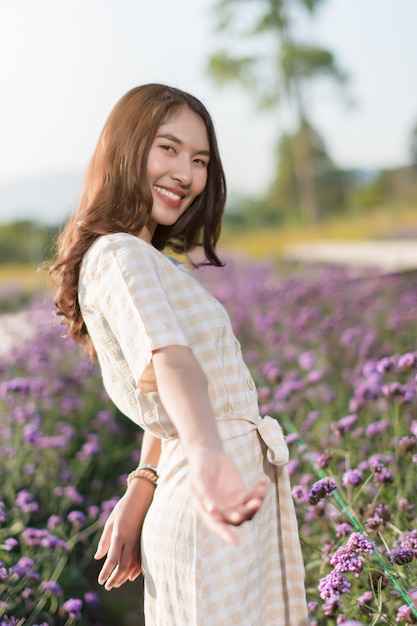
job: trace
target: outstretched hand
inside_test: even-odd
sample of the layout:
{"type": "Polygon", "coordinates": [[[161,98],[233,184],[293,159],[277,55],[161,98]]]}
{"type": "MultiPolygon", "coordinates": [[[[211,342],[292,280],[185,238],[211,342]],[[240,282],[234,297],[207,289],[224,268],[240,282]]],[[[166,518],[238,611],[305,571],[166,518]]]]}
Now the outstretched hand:
{"type": "Polygon", "coordinates": [[[265,475],[261,476],[255,488],[249,491],[245,487],[240,473],[233,460],[223,452],[216,453],[210,452],[205,453],[201,454],[190,460],[190,473],[191,487],[196,499],[197,508],[206,526],[227,543],[237,545],[238,541],[237,535],[232,531],[231,526],[239,526],[245,522],[252,519],[261,506],[265,497],[269,481],[265,475]]]}

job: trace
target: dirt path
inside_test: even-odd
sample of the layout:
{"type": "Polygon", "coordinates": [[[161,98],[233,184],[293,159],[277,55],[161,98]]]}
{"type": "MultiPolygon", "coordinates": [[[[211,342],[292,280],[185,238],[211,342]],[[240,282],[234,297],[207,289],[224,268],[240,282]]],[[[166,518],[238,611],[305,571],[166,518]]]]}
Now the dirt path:
{"type": "Polygon", "coordinates": [[[285,259],[291,261],[332,265],[339,265],[354,268],[371,268],[387,272],[393,272],[413,270],[417,270],[417,239],[411,240],[370,241],[339,241],[308,242],[289,246],[286,250],[285,259]]]}

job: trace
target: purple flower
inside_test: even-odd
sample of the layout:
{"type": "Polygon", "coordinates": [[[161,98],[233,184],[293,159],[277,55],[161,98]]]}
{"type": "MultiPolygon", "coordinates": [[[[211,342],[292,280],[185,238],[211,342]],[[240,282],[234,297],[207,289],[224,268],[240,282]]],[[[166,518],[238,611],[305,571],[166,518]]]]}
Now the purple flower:
{"type": "Polygon", "coordinates": [[[49,530],[53,530],[56,526],[62,523],[62,518],[56,515],[51,515],[48,520],[47,526],[49,530]]]}
{"type": "Polygon", "coordinates": [[[30,546],[38,546],[46,548],[55,548],[65,550],[67,550],[67,546],[66,542],[51,534],[45,529],[39,529],[28,527],[22,532],[22,537],[26,544],[30,546]]]}
{"type": "Polygon", "coordinates": [[[61,487],[59,486],[54,488],[54,495],[59,497],[64,496],[68,498],[68,499],[76,504],[80,505],[84,502],[84,498],[78,491],[74,486],[61,487]]]}
{"type": "Polygon", "coordinates": [[[42,581],[41,586],[40,584],[41,589],[47,591],[56,596],[62,596],[63,592],[63,591],[61,587],[57,582],[53,581],[42,581]]]}
{"type": "Polygon", "coordinates": [[[381,503],[368,507],[368,513],[370,516],[366,522],[367,528],[374,529],[378,528],[381,526],[385,527],[387,523],[391,518],[391,513],[389,507],[381,503]]]}
{"type": "Polygon", "coordinates": [[[351,583],[340,573],[332,572],[326,576],[320,579],[318,589],[320,593],[320,597],[324,600],[329,599],[339,599],[341,593],[348,593],[351,587],[351,583]]]}
{"type": "Polygon", "coordinates": [[[27,557],[21,557],[17,563],[17,564],[11,567],[12,571],[20,576],[24,576],[32,572],[35,566],[34,562],[31,558],[27,557]]]}
{"type": "Polygon", "coordinates": [[[359,604],[363,605],[366,604],[370,604],[373,600],[373,593],[370,591],[366,591],[363,595],[359,596],[358,599],[359,604]]]}
{"type": "Polygon", "coordinates": [[[414,550],[417,554],[417,529],[413,530],[406,533],[405,537],[401,543],[402,548],[414,550]]]}
{"type": "Polygon", "coordinates": [[[376,365],[376,368],[379,373],[383,374],[393,369],[393,368],[395,364],[395,360],[389,357],[385,357],[381,359],[380,359],[376,365]]]}
{"type": "Polygon", "coordinates": [[[326,451],[321,454],[318,454],[315,459],[316,464],[318,468],[323,469],[327,468],[329,464],[332,459],[333,455],[332,453],[326,450],[326,451]]]}
{"type": "Polygon", "coordinates": [[[19,623],[21,623],[21,620],[12,616],[3,615],[1,619],[0,626],[18,626],[19,623]]]}
{"type": "Polygon", "coordinates": [[[286,436],[285,438],[287,445],[292,445],[290,444],[294,443],[300,439],[300,436],[297,434],[299,433],[291,433],[287,435],[286,436]]]}
{"type": "Polygon", "coordinates": [[[380,420],[382,421],[374,422],[372,423],[367,426],[366,431],[366,436],[369,437],[374,437],[381,433],[385,432],[390,428],[390,424],[388,420],[380,420]]]}
{"type": "Polygon", "coordinates": [[[99,454],[101,450],[100,439],[99,435],[95,434],[90,434],[88,437],[88,442],[84,443],[81,449],[76,456],[78,460],[87,460],[94,456],[99,454]]]}
{"type": "Polygon", "coordinates": [[[407,605],[403,605],[398,609],[395,621],[400,623],[413,624],[417,624],[417,616],[414,608],[414,612],[412,607],[407,605]]]}
{"type": "Polygon", "coordinates": [[[308,490],[305,486],[299,485],[295,485],[292,489],[292,496],[297,503],[306,503],[308,500],[308,490]]]}
{"type": "Polygon", "coordinates": [[[335,525],[336,535],[338,537],[349,536],[352,531],[352,527],[349,523],[343,522],[335,525]]]}
{"type": "Polygon", "coordinates": [[[96,505],[92,505],[87,508],[88,513],[88,519],[91,520],[96,520],[99,514],[99,507],[96,505]]]}
{"type": "Polygon", "coordinates": [[[9,574],[4,564],[5,563],[0,562],[0,583],[7,583],[9,579],[9,574]]]}
{"type": "Polygon", "coordinates": [[[85,521],[86,517],[84,513],[80,511],[72,511],[68,514],[67,519],[71,524],[78,525],[82,525],[85,521]]]}
{"type": "Polygon", "coordinates": [[[381,386],[382,395],[388,398],[392,398],[400,396],[404,396],[406,389],[404,385],[402,385],[398,382],[394,382],[381,386]]]}
{"type": "Polygon", "coordinates": [[[363,559],[353,550],[346,545],[339,548],[330,558],[330,564],[334,567],[334,571],[340,573],[351,572],[358,577],[363,568],[363,559]]]}
{"type": "Polygon", "coordinates": [[[351,469],[343,473],[343,475],[342,482],[344,486],[352,485],[355,486],[359,484],[363,481],[363,476],[362,472],[358,469],[351,469]]]}
{"type": "Polygon", "coordinates": [[[331,424],[332,429],[337,435],[341,436],[345,434],[351,430],[355,424],[357,420],[357,414],[352,414],[342,418],[338,421],[331,424]]]}
{"type": "Polygon", "coordinates": [[[398,565],[404,565],[408,563],[412,562],[417,555],[416,551],[412,549],[408,549],[401,547],[398,549],[392,550],[390,554],[390,561],[398,565]]]}
{"type": "Polygon", "coordinates": [[[8,538],[4,541],[5,549],[6,551],[10,551],[14,549],[18,544],[18,541],[14,538],[8,538]]]}
{"type": "Polygon", "coordinates": [[[383,467],[380,468],[380,469],[374,472],[374,478],[375,482],[376,482],[383,485],[392,483],[394,480],[394,478],[387,468],[383,467]]]}
{"type": "Polygon", "coordinates": [[[72,619],[81,619],[82,615],[81,613],[82,609],[82,600],[78,599],[70,599],[63,604],[63,609],[66,614],[72,619]]]}
{"type": "Polygon", "coordinates": [[[297,469],[300,465],[300,462],[296,459],[289,459],[287,466],[288,472],[291,477],[297,469]]]}
{"type": "Polygon", "coordinates": [[[4,510],[5,508],[4,501],[3,503],[0,499],[0,523],[2,523],[4,522],[6,518],[4,510]]]}
{"type": "Polygon", "coordinates": [[[398,450],[401,455],[404,455],[414,451],[417,445],[417,441],[416,437],[412,436],[406,436],[401,438],[398,444],[398,450]]]}
{"type": "Polygon", "coordinates": [[[416,364],[417,358],[417,353],[406,353],[399,357],[398,361],[397,366],[399,370],[408,370],[414,368],[416,364]]]}
{"type": "Polygon", "coordinates": [[[306,370],[310,370],[314,367],[316,362],[316,358],[313,352],[309,351],[301,354],[298,359],[299,364],[302,369],[306,370]]]}
{"type": "Polygon", "coordinates": [[[34,496],[26,490],[22,490],[17,493],[16,501],[16,505],[21,509],[23,513],[28,513],[39,510],[39,504],[34,500],[34,496]]]}
{"type": "Polygon", "coordinates": [[[91,608],[98,606],[100,602],[99,597],[96,593],[92,592],[86,592],[84,595],[84,600],[86,605],[91,608]]]}
{"type": "Polygon", "coordinates": [[[349,548],[358,552],[365,553],[372,553],[375,549],[375,542],[367,540],[367,536],[365,533],[355,532],[350,537],[346,545],[349,548]]]}
{"type": "Polygon", "coordinates": [[[337,488],[337,485],[333,478],[326,477],[317,481],[316,481],[308,493],[308,502],[313,505],[317,504],[321,500],[326,497],[330,497],[333,491],[337,488]]]}
{"type": "Polygon", "coordinates": [[[385,522],[383,518],[376,512],[375,513],[375,514],[367,519],[366,521],[366,525],[369,529],[374,530],[380,527],[385,525],[385,522]]]}

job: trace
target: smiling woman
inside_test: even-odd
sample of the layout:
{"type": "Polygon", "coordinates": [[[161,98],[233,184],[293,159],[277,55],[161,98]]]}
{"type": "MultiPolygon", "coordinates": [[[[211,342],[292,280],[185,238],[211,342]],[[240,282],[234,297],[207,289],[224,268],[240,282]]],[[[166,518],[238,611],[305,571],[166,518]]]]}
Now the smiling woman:
{"type": "Polygon", "coordinates": [[[72,337],[98,358],[105,388],[119,409],[145,431],[139,466],[130,473],[125,494],[117,504],[106,523],[95,558],[106,557],[98,579],[109,590],[145,574],[145,615],[148,626],[222,626],[226,623],[266,626],[305,626],[307,622],[303,566],[288,476],[288,451],[279,423],[270,417],[260,418],[256,391],[224,307],[199,284],[188,270],[160,252],[165,246],[186,254],[200,245],[207,265],[222,266],[215,249],[219,235],[226,194],[225,180],[211,117],[201,102],[189,94],[167,86],[151,84],[131,90],[117,104],[107,120],[89,168],[80,205],[60,238],[57,259],[51,270],[57,284],[56,305],[72,337]]]}
{"type": "Polygon", "coordinates": [[[182,108],[161,125],[149,151],[147,166],[148,183],[152,191],[153,205],[150,219],[142,235],[150,244],[158,224],[173,225],[192,203],[204,190],[207,180],[207,169],[209,161],[209,142],[205,125],[201,117],[188,108],[182,108]]]}

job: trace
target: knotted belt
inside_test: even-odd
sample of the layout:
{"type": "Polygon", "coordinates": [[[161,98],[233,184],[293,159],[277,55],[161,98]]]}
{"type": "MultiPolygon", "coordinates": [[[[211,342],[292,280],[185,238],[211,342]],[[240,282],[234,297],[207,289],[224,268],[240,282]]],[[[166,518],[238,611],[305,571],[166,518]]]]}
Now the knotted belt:
{"type": "Polygon", "coordinates": [[[246,416],[228,415],[217,421],[217,423],[221,439],[225,441],[229,439],[247,434],[256,430],[266,447],[266,455],[269,462],[276,466],[282,466],[288,464],[289,456],[288,448],[285,441],[282,429],[278,421],[270,416],[260,417],[255,421],[250,419],[246,416]]]}

